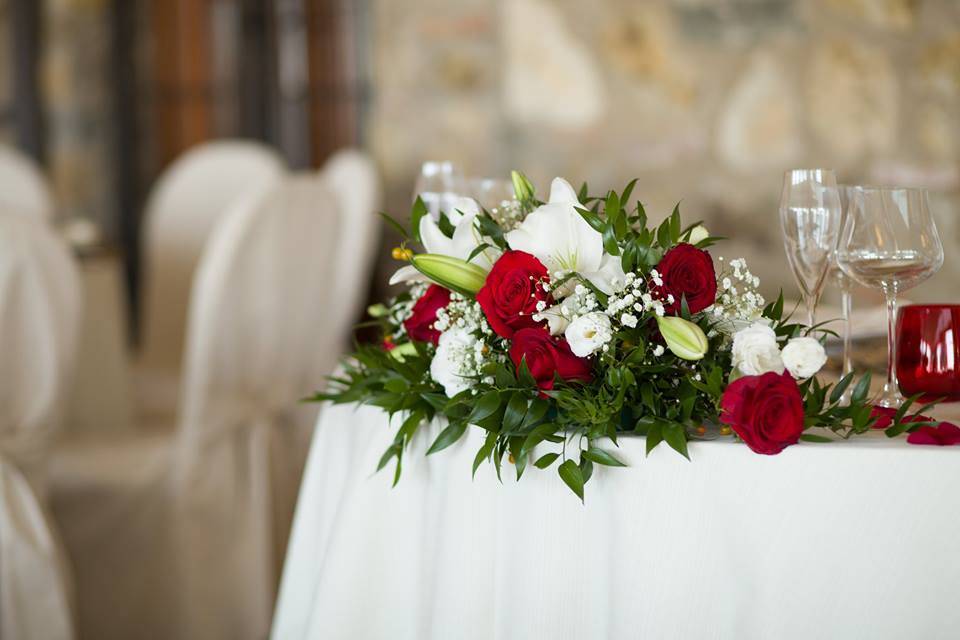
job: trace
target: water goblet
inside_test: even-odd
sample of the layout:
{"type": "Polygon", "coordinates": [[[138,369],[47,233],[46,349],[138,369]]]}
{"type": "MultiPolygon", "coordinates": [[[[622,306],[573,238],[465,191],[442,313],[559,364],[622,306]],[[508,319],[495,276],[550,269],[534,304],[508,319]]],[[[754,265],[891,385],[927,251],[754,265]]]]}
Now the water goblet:
{"type": "Polygon", "coordinates": [[[943,261],[943,251],[935,223],[929,208],[927,191],[920,189],[873,187],[862,187],[855,190],[843,231],[838,253],[838,262],[845,273],[860,284],[881,290],[886,297],[888,337],[887,379],[877,403],[885,407],[898,407],[904,402],[898,387],[896,365],[896,302],[898,294],[915,286],[928,278],[939,269],[943,261]]]}

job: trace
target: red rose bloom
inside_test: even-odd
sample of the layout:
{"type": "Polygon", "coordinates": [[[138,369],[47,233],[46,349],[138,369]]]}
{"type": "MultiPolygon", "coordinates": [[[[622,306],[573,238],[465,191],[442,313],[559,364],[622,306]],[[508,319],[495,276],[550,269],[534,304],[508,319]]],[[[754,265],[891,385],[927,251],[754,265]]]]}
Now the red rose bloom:
{"type": "Polygon", "coordinates": [[[411,316],[404,321],[404,326],[408,335],[412,340],[437,344],[440,332],[433,328],[439,309],[446,307],[450,300],[450,291],[435,284],[430,286],[413,307],[411,316]]]}
{"type": "Polygon", "coordinates": [[[507,251],[499,258],[486,278],[484,285],[477,294],[476,298],[493,330],[499,335],[509,339],[520,329],[542,326],[545,322],[535,322],[531,316],[537,312],[537,302],[544,301],[549,307],[553,302],[551,297],[543,288],[543,282],[548,280],[548,273],[545,267],[536,257],[521,251],[507,251]]]}
{"type": "Polygon", "coordinates": [[[528,369],[541,389],[552,389],[554,384],[554,374],[564,380],[576,380],[588,382],[592,379],[590,361],[574,355],[565,339],[550,336],[546,329],[539,327],[521,329],[514,333],[510,350],[510,356],[519,374],[521,361],[525,359],[528,369]]]}
{"type": "Polygon", "coordinates": [[[687,243],[680,243],[666,252],[656,268],[663,283],[660,287],[651,284],[651,289],[657,297],[663,300],[666,313],[678,314],[681,308],[681,301],[684,296],[691,313],[697,313],[707,308],[715,302],[717,288],[716,275],[712,259],[709,253],[687,243]],[[668,294],[673,296],[673,303],[666,304],[668,294]]]}
{"type": "Polygon", "coordinates": [[[790,445],[797,443],[803,430],[804,415],[801,395],[795,380],[788,373],[780,374],[769,372],[759,376],[745,376],[731,383],[725,390],[721,400],[722,413],[721,417],[754,452],[768,455],[777,454],[790,445]]]}

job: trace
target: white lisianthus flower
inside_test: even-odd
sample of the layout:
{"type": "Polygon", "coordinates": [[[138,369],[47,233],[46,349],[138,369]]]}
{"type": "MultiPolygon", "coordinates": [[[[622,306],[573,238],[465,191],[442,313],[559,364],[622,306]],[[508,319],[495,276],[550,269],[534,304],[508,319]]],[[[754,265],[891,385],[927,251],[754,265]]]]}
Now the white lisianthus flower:
{"type": "MultiPolygon", "coordinates": [[[[613,293],[613,280],[623,281],[625,275],[621,266],[621,258],[604,253],[602,235],[591,227],[577,211],[576,207],[582,207],[572,186],[563,178],[555,178],[552,183],[549,201],[531,212],[518,227],[505,235],[510,248],[532,254],[544,264],[550,272],[577,272],[606,294],[613,293]]],[[[560,296],[571,293],[572,287],[564,287],[562,291],[556,292],[560,296]]]]}
{"type": "Polygon", "coordinates": [[[760,321],[736,332],[733,337],[732,352],[733,365],[741,372],[746,375],[760,375],[769,372],[783,373],[784,365],[777,342],[775,331],[760,321]]]}
{"type": "Polygon", "coordinates": [[[799,337],[789,340],[784,347],[781,354],[783,363],[792,376],[798,379],[805,379],[814,375],[823,367],[827,360],[825,349],[819,341],[811,337],[799,337]]]}
{"type": "Polygon", "coordinates": [[[565,338],[574,354],[579,357],[586,357],[598,351],[612,339],[613,334],[609,317],[601,312],[593,312],[581,316],[569,324],[564,333],[565,338]]]}
{"type": "Polygon", "coordinates": [[[689,243],[694,245],[705,239],[709,237],[709,232],[706,227],[702,225],[698,225],[692,229],[688,241],[689,243]]]}
{"type": "MultiPolygon", "coordinates": [[[[479,212],[479,206],[472,198],[460,198],[453,206],[455,212],[448,213],[448,218],[455,228],[452,237],[447,237],[431,216],[425,215],[420,220],[419,227],[420,237],[426,253],[452,257],[467,261],[470,255],[482,242],[481,234],[475,227],[474,222],[479,212]]],[[[429,280],[414,267],[409,265],[401,268],[391,276],[389,284],[393,285],[404,282],[429,280]]],[[[469,261],[488,271],[501,253],[497,250],[487,248],[469,261]]]]}
{"type": "Polygon", "coordinates": [[[452,397],[461,392],[474,386],[475,381],[470,377],[471,373],[470,360],[477,340],[473,335],[462,329],[456,328],[443,332],[440,336],[434,357],[431,362],[430,371],[433,380],[442,385],[447,396],[452,397]]]}

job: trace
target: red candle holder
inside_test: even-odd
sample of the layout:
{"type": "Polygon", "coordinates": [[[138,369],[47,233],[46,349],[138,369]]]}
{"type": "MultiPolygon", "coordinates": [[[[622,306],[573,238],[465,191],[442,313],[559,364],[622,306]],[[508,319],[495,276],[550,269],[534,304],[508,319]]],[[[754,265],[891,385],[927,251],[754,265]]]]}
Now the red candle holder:
{"type": "Polygon", "coordinates": [[[943,398],[947,401],[960,401],[960,305],[950,304],[918,304],[903,306],[899,311],[896,336],[897,346],[896,368],[900,390],[906,396],[923,393],[922,400],[927,401],[943,398]]]}

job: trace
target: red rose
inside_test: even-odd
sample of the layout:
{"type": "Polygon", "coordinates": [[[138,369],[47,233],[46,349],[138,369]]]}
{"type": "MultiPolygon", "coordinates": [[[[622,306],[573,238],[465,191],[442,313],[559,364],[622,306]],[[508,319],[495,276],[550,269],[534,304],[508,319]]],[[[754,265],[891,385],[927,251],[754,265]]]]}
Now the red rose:
{"type": "Polygon", "coordinates": [[[686,243],[680,243],[666,252],[656,268],[663,284],[659,286],[652,285],[651,289],[657,297],[664,301],[665,311],[670,314],[678,314],[681,308],[681,300],[685,296],[690,312],[696,313],[705,309],[715,302],[717,287],[715,270],[711,256],[708,252],[686,243]],[[666,304],[668,294],[673,296],[673,303],[666,304]]]}
{"type": "Polygon", "coordinates": [[[446,307],[450,300],[450,291],[433,283],[413,306],[411,316],[406,319],[403,324],[409,337],[413,340],[437,344],[440,332],[433,328],[439,309],[446,307]]]}
{"type": "Polygon", "coordinates": [[[721,400],[722,413],[721,420],[730,426],[754,452],[768,455],[777,454],[787,446],[797,443],[803,430],[804,415],[801,395],[795,380],[788,373],[780,374],[769,372],[759,376],[745,376],[731,383],[725,390],[721,400]]]}
{"type": "Polygon", "coordinates": [[[542,327],[521,329],[514,333],[510,350],[510,356],[519,374],[521,361],[525,358],[528,369],[541,389],[552,389],[554,384],[554,374],[564,380],[579,380],[588,383],[592,377],[590,361],[574,355],[565,339],[550,336],[548,331],[542,327]]]}
{"type": "Polygon", "coordinates": [[[545,267],[536,257],[521,251],[507,251],[499,258],[486,278],[484,285],[477,294],[476,298],[493,330],[499,335],[508,339],[512,337],[516,331],[526,328],[543,326],[544,321],[538,322],[533,320],[532,315],[537,312],[537,302],[544,301],[549,307],[553,302],[551,297],[543,288],[543,282],[548,280],[548,273],[545,267]]]}

